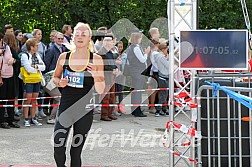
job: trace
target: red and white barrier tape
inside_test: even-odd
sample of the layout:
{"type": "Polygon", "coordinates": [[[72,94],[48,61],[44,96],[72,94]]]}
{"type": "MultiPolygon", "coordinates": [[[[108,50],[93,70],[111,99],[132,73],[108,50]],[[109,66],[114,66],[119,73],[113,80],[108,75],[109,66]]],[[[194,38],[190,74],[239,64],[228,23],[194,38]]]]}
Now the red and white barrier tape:
{"type": "Polygon", "coordinates": [[[62,96],[55,96],[51,97],[44,97],[30,98],[16,99],[12,99],[0,100],[0,102],[16,101],[20,101],[33,100],[46,99],[52,99],[59,98],[62,96]]]}
{"type": "Polygon", "coordinates": [[[163,137],[163,145],[166,146],[168,135],[168,128],[169,130],[172,125],[176,130],[177,130],[192,137],[198,138],[200,141],[201,137],[202,139],[201,132],[196,130],[195,128],[189,127],[188,127],[185,125],[177,123],[172,122],[174,121],[171,121],[167,122],[165,131],[163,137]]]}
{"type": "Polygon", "coordinates": [[[178,144],[176,145],[175,143],[175,146],[179,146],[186,147],[191,145],[191,142],[184,142],[180,144],[178,144]]]}
{"type": "MultiPolygon", "coordinates": [[[[174,145],[174,146],[183,147],[187,147],[191,145],[191,144],[190,140],[186,139],[183,141],[184,140],[180,140],[180,142],[176,142],[174,145]]],[[[167,129],[166,129],[163,136],[162,141],[164,147],[168,147],[169,149],[170,146],[166,144],[170,142],[166,142],[168,141],[168,133],[167,129]]]]}
{"type": "Polygon", "coordinates": [[[167,121],[166,128],[166,129],[170,129],[171,125],[172,126],[179,131],[190,136],[201,139],[202,138],[201,133],[201,131],[197,131],[195,128],[189,127],[188,127],[185,125],[173,122],[174,121],[169,121],[168,123],[167,121]]]}
{"type": "MultiPolygon", "coordinates": [[[[50,96],[48,97],[44,97],[30,98],[14,99],[10,99],[0,100],[0,102],[17,101],[35,100],[46,99],[62,98],[60,97],[62,96],[56,96],[50,97],[50,96]]],[[[115,93],[113,94],[126,93],[139,92],[152,91],[165,90],[169,90],[169,88],[158,88],[154,89],[150,89],[134,90],[126,91],[110,92],[105,93],[107,94],[111,94],[115,93]]],[[[175,93],[174,96],[175,98],[180,99],[188,96],[189,95],[185,92],[181,92],[178,94],[175,93]]],[[[185,99],[185,102],[192,100],[190,99],[192,98],[189,98],[185,99]]],[[[94,95],[96,95],[99,93],[94,93],[94,95]]]]}
{"type": "MultiPolygon", "coordinates": [[[[169,90],[169,88],[157,88],[155,89],[149,89],[135,90],[124,91],[110,92],[104,93],[107,94],[114,94],[129,93],[139,92],[152,91],[157,91],[161,90],[161,91],[165,90],[169,90]]],[[[98,93],[94,93],[94,95],[98,95],[98,93]]]]}
{"type": "MultiPolygon", "coordinates": [[[[131,107],[135,106],[139,107],[137,106],[144,107],[150,107],[163,106],[167,106],[170,104],[94,104],[95,106],[104,107],[115,107],[119,106],[119,107],[121,106],[124,107],[122,106],[131,107]]],[[[174,102],[175,106],[176,104],[175,103],[177,102],[174,102]]]]}
{"type": "MultiPolygon", "coordinates": [[[[179,94],[175,95],[174,94],[174,98],[178,100],[174,102],[174,105],[178,107],[182,110],[187,106],[191,108],[192,114],[191,120],[193,124],[194,123],[197,121],[197,112],[198,104],[196,103],[192,103],[192,98],[185,98],[190,96],[189,95],[187,92],[180,92],[179,94]]],[[[189,127],[185,125],[173,122],[174,121],[171,121],[167,122],[165,131],[163,137],[163,144],[165,147],[168,139],[168,129],[172,126],[177,130],[185,134],[195,138],[198,138],[198,140],[201,140],[202,136],[201,137],[201,132],[196,130],[195,128],[189,127]]],[[[195,166],[198,167],[198,161],[182,154],[178,152],[174,151],[170,149],[170,152],[174,155],[187,160],[190,162],[195,163],[195,166]]],[[[178,142],[174,143],[174,147],[175,146],[187,147],[191,145],[191,144],[190,140],[189,140],[185,142],[178,142]]],[[[168,146],[169,149],[171,143],[169,143],[168,146]]]]}
{"type": "Polygon", "coordinates": [[[187,92],[181,92],[179,93],[174,95],[175,98],[179,99],[184,98],[189,96],[191,95],[187,92]]]}
{"type": "MultiPolygon", "coordinates": [[[[162,106],[160,107],[165,106],[169,106],[169,104],[91,104],[89,105],[94,105],[96,107],[100,106],[101,107],[124,107],[122,106],[131,107],[135,107],[133,106],[137,107],[139,106],[142,107],[147,107],[151,106],[149,107],[162,106]]],[[[23,107],[27,105],[17,104],[13,104],[15,105],[0,105],[0,109],[2,107],[23,107]]],[[[43,104],[36,104],[36,106],[38,106],[45,107],[50,106],[50,105],[46,105],[40,106],[43,104]]],[[[52,106],[59,105],[57,104],[51,104],[51,107],[52,106]]],[[[29,107],[28,105],[27,107],[29,107]]]]}
{"type": "Polygon", "coordinates": [[[120,106],[118,107],[122,106],[131,107],[135,106],[138,107],[139,106],[144,107],[153,106],[151,107],[160,106],[168,106],[168,104],[94,104],[94,106],[107,107],[115,107],[120,106]]]}
{"type": "MultiPolygon", "coordinates": [[[[170,121],[168,122],[167,122],[165,131],[162,139],[163,145],[165,147],[167,146],[169,149],[170,145],[170,144],[168,140],[168,128],[169,130],[172,125],[176,130],[177,130],[183,133],[192,137],[198,138],[198,140],[201,140],[202,136],[201,137],[201,132],[196,130],[195,128],[189,127],[188,127],[185,125],[177,123],[172,122],[174,121],[170,121]],[[168,142],[168,147],[167,145],[168,142]]],[[[191,144],[191,142],[189,141],[185,142],[176,143],[174,146],[180,146],[184,147],[192,145],[191,144]]]]}
{"type": "Polygon", "coordinates": [[[49,105],[43,104],[34,104],[24,105],[20,104],[16,104],[14,105],[0,105],[0,108],[17,107],[52,107],[59,106],[59,104],[47,104],[49,105]]]}
{"type": "MultiPolygon", "coordinates": [[[[198,104],[196,103],[190,103],[190,102],[188,99],[187,101],[183,103],[184,102],[179,102],[175,101],[174,104],[177,108],[178,107],[179,110],[183,110],[187,107],[189,107],[191,110],[191,121],[195,123],[196,121],[197,123],[197,112],[198,104]]],[[[193,98],[189,98],[190,100],[193,98]]]]}
{"type": "Polygon", "coordinates": [[[195,163],[195,166],[198,167],[199,162],[196,160],[186,156],[182,155],[178,152],[176,152],[172,150],[170,150],[171,153],[176,156],[181,157],[181,158],[186,159],[190,162],[195,163]]]}
{"type": "MultiPolygon", "coordinates": [[[[107,107],[115,107],[119,106],[117,107],[124,106],[130,107],[137,106],[135,107],[142,106],[168,106],[168,104],[89,104],[89,106],[92,105],[96,107],[96,106],[107,107]]],[[[42,107],[46,107],[57,106],[60,104],[48,104],[50,105],[41,104],[25,105],[19,104],[15,104],[13,105],[0,105],[0,108],[5,107],[3,108],[10,107],[31,107],[35,106],[42,107]]]]}
{"type": "MultiPolygon", "coordinates": [[[[182,124],[175,123],[172,121],[168,121],[170,122],[167,122],[165,131],[163,137],[163,146],[166,146],[167,141],[168,137],[168,129],[172,126],[176,129],[183,133],[196,138],[201,139],[201,133],[194,128],[188,127],[182,124]]],[[[174,155],[187,160],[190,162],[195,163],[195,166],[198,167],[199,162],[195,159],[193,159],[178,152],[174,151],[170,149],[170,152],[174,155]]],[[[189,141],[187,142],[175,143],[174,146],[179,146],[186,147],[191,145],[191,142],[189,141]]],[[[168,148],[170,148],[170,144],[169,142],[168,148]]]]}

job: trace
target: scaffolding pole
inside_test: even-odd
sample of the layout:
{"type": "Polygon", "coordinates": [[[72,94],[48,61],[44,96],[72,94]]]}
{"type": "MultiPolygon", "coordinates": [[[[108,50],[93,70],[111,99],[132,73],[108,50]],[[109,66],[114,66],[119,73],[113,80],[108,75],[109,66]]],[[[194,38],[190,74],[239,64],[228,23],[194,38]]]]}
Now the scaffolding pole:
{"type": "MultiPolygon", "coordinates": [[[[176,82],[174,75],[175,60],[178,60],[178,55],[179,51],[178,48],[174,48],[174,44],[176,35],[175,34],[181,30],[195,30],[197,25],[197,13],[198,5],[197,0],[168,0],[167,9],[168,20],[169,40],[169,62],[170,66],[169,68],[170,72],[169,77],[169,111],[170,115],[169,117],[170,121],[176,121],[176,118],[174,114],[174,81],[176,82]],[[184,10],[181,13],[181,7],[184,10]]],[[[180,156],[175,162],[175,155],[173,154],[173,150],[178,151],[176,148],[175,135],[175,131],[172,125],[169,130],[169,167],[173,167],[177,165],[180,166],[179,161],[184,161],[187,166],[195,166],[195,162],[188,162],[180,156]]],[[[189,151],[190,158],[195,159],[195,149],[194,144],[191,144],[190,149],[186,149],[180,153],[183,157],[189,151]]],[[[195,81],[194,79],[195,71],[191,71],[191,78],[190,91],[190,95],[193,96],[196,94],[195,87],[195,81]]],[[[186,91],[185,86],[179,91],[186,91]]]]}
{"type": "MultiPolygon", "coordinates": [[[[170,63],[169,72],[170,70],[169,79],[169,104],[169,116],[171,121],[174,120],[174,81],[174,73],[171,71],[174,71],[174,33],[175,35],[174,26],[174,0],[169,0],[168,3],[167,13],[168,15],[168,21],[169,39],[169,65],[170,63]]],[[[174,130],[172,126],[171,127],[169,130],[170,147],[169,148],[169,161],[170,167],[173,167],[174,165],[174,155],[170,152],[173,150],[174,146],[174,130]]]]}

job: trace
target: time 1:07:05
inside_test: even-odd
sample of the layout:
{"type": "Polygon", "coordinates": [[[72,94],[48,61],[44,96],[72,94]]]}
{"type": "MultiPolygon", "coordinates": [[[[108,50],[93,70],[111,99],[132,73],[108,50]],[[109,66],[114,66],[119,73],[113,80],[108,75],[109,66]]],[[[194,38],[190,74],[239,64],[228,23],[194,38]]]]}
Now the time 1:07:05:
{"type": "Polygon", "coordinates": [[[226,55],[233,54],[233,55],[238,54],[238,50],[229,50],[231,49],[227,46],[223,47],[222,46],[220,47],[216,47],[209,46],[205,47],[195,47],[196,54],[200,53],[203,54],[222,54],[226,55]]]}

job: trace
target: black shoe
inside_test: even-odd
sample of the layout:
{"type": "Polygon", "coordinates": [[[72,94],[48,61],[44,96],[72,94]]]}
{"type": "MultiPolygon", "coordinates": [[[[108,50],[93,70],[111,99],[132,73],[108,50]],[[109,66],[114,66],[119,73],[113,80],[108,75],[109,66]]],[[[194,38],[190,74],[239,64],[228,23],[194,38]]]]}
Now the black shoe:
{"type": "Polygon", "coordinates": [[[136,108],[131,114],[135,116],[136,115],[141,115],[141,113],[143,113],[140,108],[136,108]]]}
{"type": "Polygon", "coordinates": [[[136,117],[146,117],[148,116],[142,113],[138,114],[133,115],[136,117]]]}
{"type": "Polygon", "coordinates": [[[19,128],[21,127],[17,124],[19,123],[14,122],[10,122],[12,123],[9,123],[9,126],[13,128],[19,128]]]}
{"type": "Polygon", "coordinates": [[[135,115],[136,112],[134,111],[130,114],[135,115]]]}
{"type": "Polygon", "coordinates": [[[164,116],[166,112],[167,111],[163,111],[159,113],[161,116],[164,116]]]}
{"type": "Polygon", "coordinates": [[[44,109],[43,111],[45,115],[50,116],[50,113],[48,109],[44,109]]]}
{"type": "Polygon", "coordinates": [[[8,123],[4,122],[5,123],[1,123],[0,126],[2,128],[6,129],[10,129],[10,125],[9,127],[8,123]]]}
{"type": "Polygon", "coordinates": [[[14,121],[20,121],[20,117],[18,116],[14,116],[14,121]]]}

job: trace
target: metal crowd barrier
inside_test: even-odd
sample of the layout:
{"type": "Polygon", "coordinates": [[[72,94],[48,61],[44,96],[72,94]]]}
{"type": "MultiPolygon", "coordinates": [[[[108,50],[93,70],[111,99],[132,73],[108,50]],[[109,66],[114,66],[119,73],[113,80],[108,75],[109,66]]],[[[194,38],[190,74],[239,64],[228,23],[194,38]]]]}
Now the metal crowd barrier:
{"type": "MultiPolygon", "coordinates": [[[[241,104],[231,98],[222,91],[217,89],[217,96],[213,98],[213,87],[209,85],[202,85],[198,90],[197,96],[198,97],[198,115],[197,130],[201,131],[202,137],[201,141],[197,143],[196,150],[196,157],[200,163],[198,167],[252,167],[252,114],[251,110],[245,107],[241,104]]],[[[251,87],[249,83],[249,86],[241,87],[226,87],[229,89],[238,93],[251,97],[252,93],[252,88],[246,88],[251,87]]]]}

